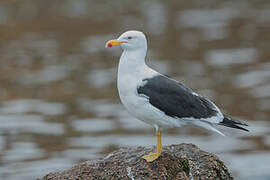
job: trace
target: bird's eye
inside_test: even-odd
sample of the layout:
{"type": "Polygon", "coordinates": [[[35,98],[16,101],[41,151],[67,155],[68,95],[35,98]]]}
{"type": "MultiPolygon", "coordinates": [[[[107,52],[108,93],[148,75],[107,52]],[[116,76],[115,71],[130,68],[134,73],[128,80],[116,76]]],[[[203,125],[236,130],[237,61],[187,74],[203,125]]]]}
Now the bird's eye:
{"type": "Polygon", "coordinates": [[[130,37],[129,35],[128,39],[132,39],[131,35],[130,37]]]}

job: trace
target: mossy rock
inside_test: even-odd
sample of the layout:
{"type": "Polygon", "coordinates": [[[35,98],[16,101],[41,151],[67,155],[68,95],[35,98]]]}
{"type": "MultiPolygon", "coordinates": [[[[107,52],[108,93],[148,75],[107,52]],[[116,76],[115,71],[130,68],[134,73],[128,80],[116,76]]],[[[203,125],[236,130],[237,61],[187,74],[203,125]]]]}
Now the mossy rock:
{"type": "Polygon", "coordinates": [[[41,178],[44,180],[63,179],[90,180],[112,180],[116,179],[139,180],[179,179],[188,180],[192,178],[193,180],[202,179],[213,179],[217,180],[226,179],[233,179],[227,168],[222,161],[219,160],[218,157],[212,154],[201,150],[193,144],[181,144],[177,145],[174,145],[163,147],[164,150],[158,159],[151,163],[148,163],[140,157],[154,150],[154,148],[136,147],[138,148],[122,148],[100,159],[89,161],[76,165],[70,169],[65,171],[51,173],[41,178]]]}

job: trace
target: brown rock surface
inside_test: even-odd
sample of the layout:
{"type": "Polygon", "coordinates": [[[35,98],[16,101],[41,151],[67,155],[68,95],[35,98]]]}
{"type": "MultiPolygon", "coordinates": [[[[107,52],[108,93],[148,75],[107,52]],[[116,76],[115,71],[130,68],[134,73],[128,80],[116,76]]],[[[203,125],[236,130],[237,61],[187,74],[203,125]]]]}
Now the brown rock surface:
{"type": "Polygon", "coordinates": [[[154,150],[151,148],[140,147],[134,148],[123,148],[110,154],[103,158],[89,161],[76,165],[70,169],[60,172],[54,172],[48,174],[41,179],[46,180],[62,179],[75,180],[122,180],[120,179],[132,180],[175,179],[195,179],[193,180],[202,179],[213,179],[217,180],[222,179],[233,179],[224,163],[216,156],[210,153],[201,150],[193,144],[181,144],[175,145],[165,146],[161,156],[155,161],[151,163],[148,163],[140,157],[154,150]]]}

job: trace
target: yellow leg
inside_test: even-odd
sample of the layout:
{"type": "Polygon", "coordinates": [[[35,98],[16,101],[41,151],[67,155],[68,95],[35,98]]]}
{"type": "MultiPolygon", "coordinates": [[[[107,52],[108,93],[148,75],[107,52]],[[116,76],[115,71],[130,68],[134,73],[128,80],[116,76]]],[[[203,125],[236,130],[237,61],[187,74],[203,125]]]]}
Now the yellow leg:
{"type": "Polygon", "coordinates": [[[159,129],[156,133],[157,139],[157,151],[154,153],[151,152],[150,154],[146,155],[145,154],[142,158],[146,160],[148,162],[152,162],[158,158],[161,154],[162,150],[161,136],[161,132],[159,129]]]}

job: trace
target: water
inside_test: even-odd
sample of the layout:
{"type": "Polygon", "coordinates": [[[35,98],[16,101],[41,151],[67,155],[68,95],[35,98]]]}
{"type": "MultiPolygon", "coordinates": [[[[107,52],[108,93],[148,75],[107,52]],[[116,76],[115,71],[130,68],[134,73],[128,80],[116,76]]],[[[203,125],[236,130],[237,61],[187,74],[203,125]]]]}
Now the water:
{"type": "Polygon", "coordinates": [[[127,113],[120,103],[116,87],[117,63],[121,53],[120,49],[104,49],[105,42],[116,37],[126,30],[135,29],[143,30],[147,35],[149,43],[148,64],[162,72],[183,82],[197,92],[208,97],[220,106],[223,112],[248,122],[250,132],[248,133],[226,128],[219,128],[228,136],[224,137],[196,128],[185,128],[165,130],[163,140],[164,145],[183,143],[192,143],[207,151],[214,153],[223,160],[237,179],[269,179],[270,135],[270,54],[269,49],[270,1],[214,1],[210,0],[200,1],[196,0],[183,3],[176,1],[163,2],[159,1],[129,1],[107,2],[81,0],[57,1],[28,0],[0,2],[0,100],[0,179],[34,179],[42,176],[49,172],[66,169],[79,162],[100,157],[125,146],[151,146],[155,144],[154,132],[151,127],[132,117],[127,113]]]}

